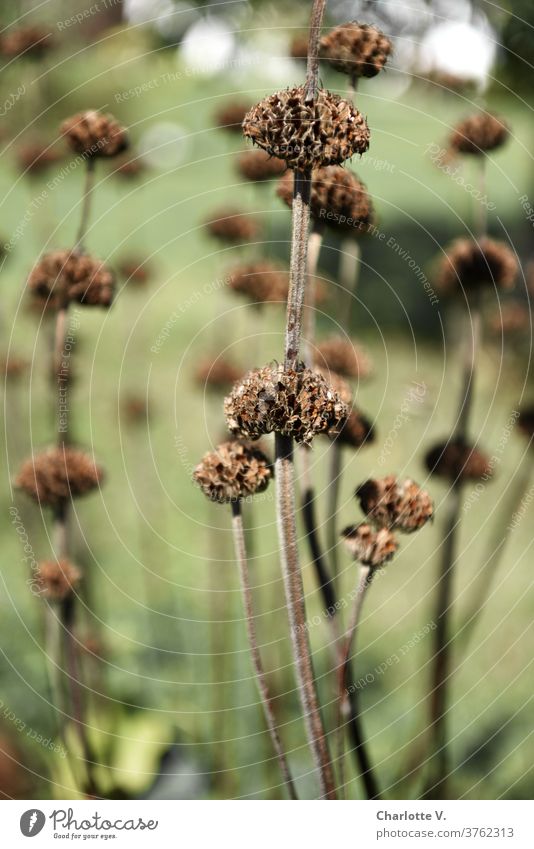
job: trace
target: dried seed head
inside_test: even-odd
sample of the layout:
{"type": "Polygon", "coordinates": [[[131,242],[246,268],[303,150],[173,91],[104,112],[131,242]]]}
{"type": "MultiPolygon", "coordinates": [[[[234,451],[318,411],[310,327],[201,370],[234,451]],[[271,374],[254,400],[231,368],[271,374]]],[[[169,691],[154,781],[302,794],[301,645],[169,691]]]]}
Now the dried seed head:
{"type": "Polygon", "coordinates": [[[432,518],[434,510],[433,502],[428,493],[420,488],[413,480],[408,479],[400,481],[393,475],[380,479],[369,479],[358,487],[355,494],[360,503],[360,507],[370,521],[378,527],[410,533],[422,528],[426,522],[432,518]]]}
{"type": "Polygon", "coordinates": [[[359,449],[363,444],[371,444],[375,438],[375,433],[373,425],[369,419],[356,409],[352,409],[341,427],[338,435],[334,437],[338,444],[355,449],[359,449]]]}
{"type": "Polygon", "coordinates": [[[342,537],[349,552],[355,560],[374,569],[379,568],[392,558],[398,549],[398,544],[394,535],[386,527],[375,531],[367,522],[362,524],[349,526],[342,531],[342,537]]]}
{"type": "Polygon", "coordinates": [[[88,306],[98,306],[109,307],[112,301],[115,282],[113,274],[101,261],[88,255],[68,250],[57,250],[43,255],[30,273],[27,284],[29,291],[37,300],[55,308],[64,306],[71,302],[75,302],[88,306]]]}
{"type": "Polygon", "coordinates": [[[426,467],[430,473],[450,481],[489,480],[493,475],[492,465],[488,457],[476,448],[458,440],[443,443],[439,443],[429,450],[425,458],[426,467]]]}
{"type": "Polygon", "coordinates": [[[518,428],[530,441],[534,436],[534,406],[529,406],[521,410],[518,419],[518,428]]]}
{"type": "Polygon", "coordinates": [[[477,241],[466,238],[460,238],[453,242],[440,260],[437,272],[436,287],[446,294],[452,293],[461,289],[468,293],[486,287],[496,287],[500,289],[509,289],[513,287],[518,270],[518,264],[514,253],[505,243],[484,237],[477,241]]]}
{"type": "Polygon", "coordinates": [[[237,100],[226,102],[217,110],[214,117],[215,125],[223,130],[241,135],[242,129],[242,124],[246,114],[250,108],[250,104],[237,100]]]}
{"type": "Polygon", "coordinates": [[[255,240],[259,236],[260,228],[256,219],[251,215],[232,208],[224,208],[215,211],[204,224],[209,234],[213,237],[229,244],[239,244],[255,240]]]}
{"type": "Polygon", "coordinates": [[[224,392],[228,391],[233,385],[237,381],[243,376],[243,370],[222,357],[218,357],[214,360],[208,359],[202,360],[195,371],[195,379],[198,385],[206,390],[224,392]]]}
{"type": "Polygon", "coordinates": [[[341,399],[346,406],[350,408],[353,402],[353,394],[352,389],[348,382],[340,375],[325,368],[315,366],[313,371],[321,376],[331,388],[341,399]]]}
{"type": "Polygon", "coordinates": [[[384,67],[392,50],[392,43],[386,35],[373,25],[363,24],[354,21],[337,26],[320,40],[320,56],[324,59],[336,70],[353,78],[365,77],[370,78],[376,76],[384,67]]]}
{"type": "Polygon", "coordinates": [[[342,422],[348,415],[347,407],[322,376],[301,365],[298,370],[286,369],[281,365],[270,365],[248,372],[242,381],[236,384],[231,393],[225,400],[224,408],[229,431],[254,440],[264,434],[274,432],[293,437],[297,443],[310,444],[314,436],[323,433],[337,433],[342,422]]]}
{"type": "Polygon", "coordinates": [[[81,574],[77,567],[69,561],[65,559],[58,560],[44,561],[39,563],[38,570],[36,576],[37,583],[41,595],[51,601],[62,601],[73,594],[81,578],[81,574]]]}
{"type": "Polygon", "coordinates": [[[266,260],[260,260],[255,262],[240,265],[231,270],[228,276],[228,284],[233,291],[246,297],[254,304],[261,304],[265,302],[286,302],[289,288],[289,273],[278,265],[266,260]]]}
{"type": "Polygon", "coordinates": [[[89,493],[100,485],[103,479],[103,471],[87,453],[71,447],[65,446],[46,449],[24,461],[15,480],[15,485],[24,491],[41,505],[56,507],[69,500],[89,493]]]}
{"type": "Polygon", "coordinates": [[[239,440],[231,440],[221,444],[213,451],[206,453],[194,472],[193,477],[204,493],[210,500],[221,503],[233,502],[264,491],[267,487],[273,475],[272,466],[266,455],[256,447],[239,440]]]}
{"type": "Polygon", "coordinates": [[[305,102],[305,87],[301,86],[275,93],[259,103],[248,112],[243,122],[243,134],[268,153],[284,160],[290,168],[301,170],[311,169],[329,165],[339,165],[357,153],[362,154],[368,149],[370,133],[364,118],[348,101],[321,88],[315,100],[309,103],[305,102]]]}
{"type": "Polygon", "coordinates": [[[289,52],[290,57],[297,60],[307,60],[309,38],[307,33],[297,33],[292,39],[290,43],[289,52]]]}
{"type": "Polygon", "coordinates": [[[503,303],[489,318],[489,327],[493,333],[501,335],[511,335],[523,332],[530,328],[531,324],[531,314],[529,309],[522,303],[516,302],[503,303]]]}
{"type": "Polygon", "coordinates": [[[359,346],[342,337],[332,336],[317,345],[314,355],[314,360],[317,366],[336,372],[344,377],[351,378],[365,379],[371,374],[372,368],[370,359],[366,352],[359,346]]]}
{"type": "Polygon", "coordinates": [[[20,171],[28,176],[37,176],[44,173],[51,167],[55,165],[61,160],[62,156],[58,150],[46,143],[32,142],[18,147],[16,151],[17,164],[20,171]]]}
{"type": "Polygon", "coordinates": [[[1,36],[0,41],[0,52],[5,58],[10,59],[18,57],[23,55],[33,59],[40,59],[48,52],[55,47],[56,43],[49,29],[38,25],[21,27],[1,36]]]}
{"type": "MultiPolygon", "coordinates": [[[[357,235],[368,231],[375,221],[373,204],[365,186],[353,173],[340,166],[328,166],[314,171],[310,199],[310,212],[316,222],[341,231],[345,234],[357,235]]],[[[291,208],[293,197],[294,175],[290,170],[278,182],[277,195],[291,208]]]]}
{"type": "Polygon", "coordinates": [[[149,259],[130,256],[124,258],[120,263],[118,267],[118,271],[128,284],[133,284],[140,287],[145,285],[151,278],[149,259]]]}
{"type": "Polygon", "coordinates": [[[90,158],[101,157],[113,157],[125,151],[129,144],[127,132],[110,113],[105,114],[95,110],[89,110],[74,115],[63,122],[60,128],[60,132],[66,139],[72,151],[90,158]]]}
{"type": "Polygon", "coordinates": [[[509,135],[509,129],[505,122],[497,116],[487,113],[481,113],[467,117],[455,127],[450,137],[449,144],[452,151],[467,154],[482,155],[486,152],[499,148],[505,143],[509,135]]]}
{"type": "Polygon", "coordinates": [[[252,182],[257,182],[269,180],[279,176],[286,171],[286,166],[284,161],[268,154],[262,150],[248,150],[241,153],[237,160],[237,170],[241,177],[252,182]]]}

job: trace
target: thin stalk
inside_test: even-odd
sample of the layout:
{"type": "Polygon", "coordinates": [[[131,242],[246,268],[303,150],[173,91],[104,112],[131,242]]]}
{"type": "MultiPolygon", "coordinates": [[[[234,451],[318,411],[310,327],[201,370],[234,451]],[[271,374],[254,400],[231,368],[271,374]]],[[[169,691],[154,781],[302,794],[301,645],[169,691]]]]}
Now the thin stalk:
{"type": "Polygon", "coordinates": [[[316,96],[318,87],[319,55],[319,42],[322,22],[326,5],[326,0],[314,0],[311,14],[308,47],[307,63],[306,84],[306,95],[305,99],[308,103],[314,100],[316,96]]]}
{"type": "Polygon", "coordinates": [[[92,195],[94,184],[95,165],[96,161],[94,157],[88,157],[86,160],[86,173],[84,193],[82,203],[82,209],[79,227],[74,248],[75,251],[83,252],[84,248],[84,244],[89,222],[91,207],[92,195]]]}
{"type": "Polygon", "coordinates": [[[319,257],[323,239],[323,228],[314,222],[309,238],[307,262],[307,282],[305,294],[303,326],[303,336],[304,362],[307,367],[313,368],[313,352],[315,336],[316,314],[316,275],[319,257]]]}
{"type": "Polygon", "coordinates": [[[335,786],[333,772],[325,734],[321,717],[313,670],[306,618],[302,577],[300,569],[295,520],[294,474],[292,438],[278,433],[275,436],[275,473],[278,513],[278,529],[280,541],[282,566],[293,652],[296,666],[299,691],[309,743],[320,775],[321,795],[328,799],[336,799],[335,786]]]}
{"type": "Polygon", "coordinates": [[[338,524],[337,520],[342,466],[342,447],[340,441],[336,439],[331,445],[329,453],[329,468],[327,490],[327,513],[325,522],[327,550],[330,564],[330,572],[335,591],[338,593],[339,564],[338,551],[338,524]]]}
{"type": "Polygon", "coordinates": [[[242,516],[241,503],[237,501],[232,503],[232,525],[234,544],[239,571],[249,644],[260,697],[273,747],[277,757],[280,769],[289,796],[293,801],[298,798],[276,723],[273,707],[263,666],[257,638],[252,592],[250,582],[248,562],[242,516]]]}
{"type": "Polygon", "coordinates": [[[298,364],[301,338],[304,297],[306,289],[306,281],[308,242],[308,234],[310,214],[311,170],[303,171],[295,171],[292,210],[292,239],[290,265],[290,280],[288,296],[286,319],[285,352],[285,369],[296,369],[298,364]]]}
{"type": "Polygon", "coordinates": [[[352,237],[344,240],[341,245],[341,249],[339,273],[340,284],[339,311],[338,321],[340,328],[348,331],[350,327],[350,318],[354,296],[357,288],[359,276],[361,251],[360,244],[357,238],[352,237]]]}

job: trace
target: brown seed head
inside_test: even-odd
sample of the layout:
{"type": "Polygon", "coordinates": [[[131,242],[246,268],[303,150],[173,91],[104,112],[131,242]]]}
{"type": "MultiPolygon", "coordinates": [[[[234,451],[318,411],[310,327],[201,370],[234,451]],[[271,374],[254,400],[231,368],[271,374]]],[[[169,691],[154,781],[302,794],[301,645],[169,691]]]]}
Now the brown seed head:
{"type": "Polygon", "coordinates": [[[61,160],[62,156],[58,150],[46,143],[33,142],[19,146],[16,151],[16,157],[19,170],[28,176],[37,176],[45,172],[51,167],[55,165],[61,160]]]}
{"type": "Polygon", "coordinates": [[[384,67],[392,51],[392,44],[389,38],[373,25],[363,24],[354,21],[337,26],[320,40],[320,56],[328,62],[334,69],[355,79],[362,77],[370,78],[376,76],[384,67]]]}
{"type": "Polygon", "coordinates": [[[40,594],[45,598],[51,601],[63,601],[69,596],[73,594],[81,578],[81,574],[77,567],[69,561],[65,559],[40,562],[36,576],[40,594]]]}
{"type": "Polygon", "coordinates": [[[358,449],[365,444],[371,444],[375,439],[375,433],[374,428],[370,420],[358,410],[352,409],[344,423],[341,426],[339,434],[333,438],[342,446],[358,449]]]}
{"type": "Polygon", "coordinates": [[[374,569],[379,568],[392,558],[398,549],[398,544],[393,533],[384,528],[375,531],[367,522],[362,524],[349,526],[342,531],[342,537],[349,552],[355,560],[374,569]]]}
{"type": "Polygon", "coordinates": [[[145,258],[129,256],[124,258],[120,263],[118,267],[118,271],[128,284],[133,284],[140,287],[145,285],[151,278],[149,260],[145,258]]]}
{"type": "Polygon", "coordinates": [[[269,180],[279,176],[286,171],[286,166],[284,161],[268,154],[262,150],[248,150],[241,152],[237,160],[237,171],[243,179],[253,182],[257,182],[269,180]]]}
{"type": "Polygon", "coordinates": [[[60,132],[66,139],[72,151],[87,157],[113,157],[125,151],[129,144],[127,132],[110,113],[105,114],[95,110],[89,110],[74,115],[63,122],[60,128],[60,132]]]}
{"type": "Polygon", "coordinates": [[[330,370],[348,378],[366,379],[371,373],[372,369],[370,358],[361,347],[342,337],[332,336],[317,345],[314,355],[314,360],[317,366],[330,370]]]}
{"type": "Polygon", "coordinates": [[[311,444],[314,436],[323,433],[337,433],[342,422],[348,415],[347,407],[322,376],[301,365],[298,370],[286,369],[281,365],[270,365],[248,372],[242,381],[236,384],[231,393],[225,400],[224,406],[227,423],[230,432],[255,440],[264,434],[274,432],[293,437],[297,443],[311,444]]]}
{"type": "Polygon", "coordinates": [[[493,476],[493,470],[491,462],[487,456],[474,447],[457,440],[444,443],[439,443],[428,451],[425,458],[425,465],[430,473],[446,479],[450,481],[487,480],[493,476]]]}
{"type": "Polygon", "coordinates": [[[224,208],[215,211],[204,224],[209,234],[213,237],[229,244],[239,244],[255,240],[260,235],[260,228],[256,219],[251,215],[232,208],[224,208]]]}
{"type": "Polygon", "coordinates": [[[243,295],[255,304],[261,304],[267,302],[286,302],[289,288],[289,273],[278,265],[266,260],[260,260],[255,262],[240,265],[231,270],[228,276],[228,284],[235,293],[243,295]]]}
{"type": "MultiPolygon", "coordinates": [[[[373,204],[365,186],[353,173],[340,166],[328,166],[314,171],[310,199],[310,212],[316,222],[354,236],[368,231],[375,221],[373,204]]],[[[278,182],[277,195],[291,208],[293,199],[294,175],[289,170],[278,182]]]]}
{"type": "Polygon", "coordinates": [[[378,527],[410,533],[422,528],[426,522],[433,517],[434,508],[432,500],[427,492],[423,490],[412,480],[408,479],[400,481],[393,475],[380,479],[370,479],[359,486],[355,493],[361,508],[371,522],[378,527]]]}
{"type": "Polygon", "coordinates": [[[466,118],[455,127],[450,137],[449,146],[455,152],[477,155],[482,155],[486,152],[499,148],[507,141],[509,134],[509,128],[501,118],[488,113],[479,113],[466,118]]]}
{"type": "Polygon", "coordinates": [[[349,408],[352,406],[353,400],[353,394],[352,389],[348,382],[340,375],[325,368],[321,368],[320,366],[314,366],[313,371],[320,375],[333,390],[349,408]]]}
{"type": "Polygon", "coordinates": [[[435,286],[445,294],[452,293],[462,289],[467,293],[487,287],[496,287],[500,289],[509,289],[513,287],[518,270],[518,264],[514,253],[505,243],[484,237],[477,241],[467,238],[459,238],[451,244],[439,262],[435,286]]]}
{"type": "Polygon", "coordinates": [[[64,306],[71,302],[75,302],[88,306],[98,306],[109,307],[112,303],[115,281],[112,271],[99,260],[88,255],[68,250],[59,250],[43,255],[30,273],[27,284],[28,290],[39,302],[47,302],[49,306],[56,308],[64,306]]]}
{"type": "Polygon", "coordinates": [[[319,90],[316,99],[310,103],[305,102],[305,87],[301,86],[275,93],[259,103],[248,112],[243,122],[243,135],[270,154],[284,160],[290,168],[301,170],[311,169],[329,165],[339,165],[357,153],[362,154],[368,149],[370,134],[366,121],[350,102],[323,89],[319,90]]]}
{"type": "Polygon", "coordinates": [[[201,361],[195,371],[195,380],[200,387],[209,391],[222,392],[228,391],[244,374],[243,370],[221,356],[213,360],[209,359],[205,359],[201,361]]]}
{"type": "Polygon", "coordinates": [[[32,25],[21,27],[3,35],[0,38],[0,52],[5,58],[10,59],[18,57],[23,55],[33,59],[40,59],[49,51],[54,48],[56,43],[49,29],[38,25],[32,25]]]}
{"type": "Polygon", "coordinates": [[[46,449],[23,462],[15,481],[15,485],[24,491],[41,505],[56,507],[73,498],[86,495],[99,486],[103,479],[103,471],[87,453],[71,447],[63,446],[46,449]]]}
{"type": "Polygon", "coordinates": [[[272,466],[266,455],[256,447],[239,440],[231,440],[221,444],[213,451],[206,453],[194,472],[193,478],[210,500],[221,503],[233,502],[264,491],[267,487],[273,475],[272,466]]]}
{"type": "Polygon", "coordinates": [[[214,117],[215,125],[221,129],[231,133],[241,134],[242,130],[242,124],[246,114],[250,108],[250,104],[237,100],[224,103],[216,112],[214,117]]]}

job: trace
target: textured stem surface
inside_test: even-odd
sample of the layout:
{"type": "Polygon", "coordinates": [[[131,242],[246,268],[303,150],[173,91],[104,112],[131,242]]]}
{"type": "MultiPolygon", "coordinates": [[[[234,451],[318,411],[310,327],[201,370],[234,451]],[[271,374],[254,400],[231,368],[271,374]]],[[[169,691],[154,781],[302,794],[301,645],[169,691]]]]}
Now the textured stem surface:
{"type": "Polygon", "coordinates": [[[88,157],[86,161],[86,175],[80,222],[75,244],[75,250],[82,252],[85,246],[84,244],[90,217],[92,195],[94,184],[95,162],[97,161],[92,157],[88,157]]]}
{"type": "Polygon", "coordinates": [[[317,92],[318,82],[319,60],[318,56],[321,27],[327,0],[314,0],[311,16],[308,46],[307,61],[306,90],[306,102],[314,101],[317,92]]]}
{"type": "Polygon", "coordinates": [[[285,367],[295,369],[298,363],[302,330],[302,321],[304,298],[306,287],[308,236],[310,213],[311,171],[301,172],[295,171],[294,178],[294,189],[292,209],[292,237],[290,267],[290,281],[287,306],[285,349],[285,367]]]}
{"type": "Polygon", "coordinates": [[[250,583],[248,562],[240,502],[233,502],[232,507],[232,524],[235,552],[239,569],[247,632],[255,675],[268,729],[289,797],[294,800],[298,798],[279,734],[259,649],[255,624],[253,600],[250,583]]]}

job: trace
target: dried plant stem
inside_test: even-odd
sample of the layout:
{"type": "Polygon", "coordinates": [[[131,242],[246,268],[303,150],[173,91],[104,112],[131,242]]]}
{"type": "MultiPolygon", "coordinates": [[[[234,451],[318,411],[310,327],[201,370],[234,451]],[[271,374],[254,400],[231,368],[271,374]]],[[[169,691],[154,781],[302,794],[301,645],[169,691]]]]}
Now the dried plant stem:
{"type": "Polygon", "coordinates": [[[232,503],[232,526],[236,559],[238,563],[249,644],[259,692],[269,732],[274,750],[276,754],[282,775],[289,797],[294,800],[298,799],[296,791],[279,734],[259,649],[256,630],[252,593],[250,583],[248,562],[242,516],[241,503],[237,501],[232,503]]]}
{"type": "Polygon", "coordinates": [[[321,27],[327,0],[314,0],[311,14],[307,58],[306,91],[306,102],[310,102],[314,100],[317,92],[318,84],[319,58],[319,44],[321,27]]]}
{"type": "Polygon", "coordinates": [[[285,367],[289,369],[295,369],[298,365],[302,328],[304,297],[306,286],[308,235],[310,212],[311,171],[295,171],[292,211],[292,238],[290,268],[290,280],[287,307],[286,320],[285,355],[285,367]]]}
{"type": "Polygon", "coordinates": [[[320,775],[321,795],[328,799],[336,799],[334,779],[326,738],[321,717],[313,670],[306,618],[303,587],[299,561],[295,519],[294,471],[292,438],[276,433],[275,438],[275,472],[278,512],[278,524],[282,565],[293,652],[295,661],[299,691],[309,743],[320,775]]]}
{"type": "Polygon", "coordinates": [[[88,227],[91,208],[92,195],[94,183],[95,163],[96,161],[94,157],[87,157],[86,162],[86,177],[80,222],[75,244],[75,251],[83,252],[84,248],[84,242],[88,227]]]}
{"type": "Polygon", "coordinates": [[[347,331],[350,329],[350,318],[354,296],[357,288],[359,276],[361,251],[360,244],[355,237],[344,239],[341,245],[341,249],[339,273],[340,284],[339,301],[339,312],[338,321],[341,329],[347,331]]]}
{"type": "Polygon", "coordinates": [[[307,263],[307,282],[305,294],[303,326],[303,348],[304,354],[303,358],[307,367],[313,367],[313,352],[315,336],[316,312],[316,275],[319,257],[323,239],[323,228],[314,223],[309,237],[307,263]]]}
{"type": "Polygon", "coordinates": [[[341,480],[342,458],[342,447],[336,439],[330,447],[329,456],[329,465],[327,489],[327,514],[325,524],[327,549],[330,565],[330,573],[336,594],[338,594],[339,559],[338,554],[338,531],[337,518],[341,480]]]}

